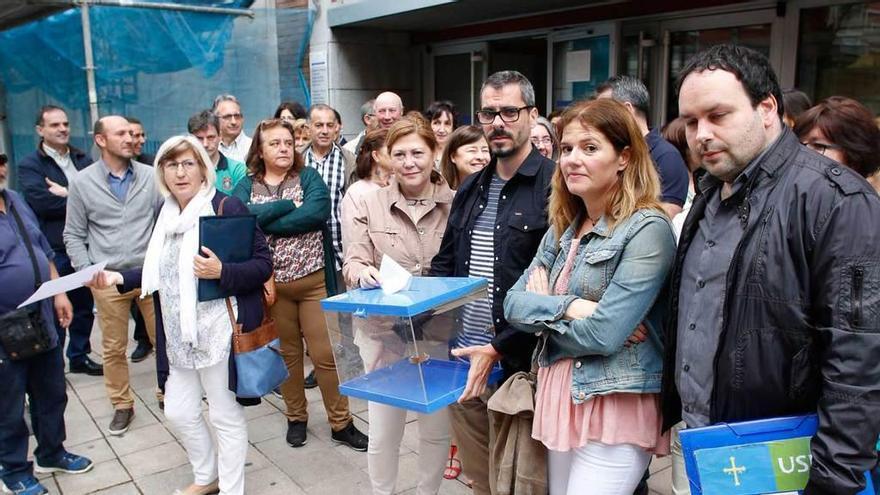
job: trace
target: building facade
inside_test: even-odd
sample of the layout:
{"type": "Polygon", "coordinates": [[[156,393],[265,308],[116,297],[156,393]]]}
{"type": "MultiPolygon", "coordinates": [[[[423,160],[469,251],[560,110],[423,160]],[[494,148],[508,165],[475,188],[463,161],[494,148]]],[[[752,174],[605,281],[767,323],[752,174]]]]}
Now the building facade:
{"type": "MultiPolygon", "coordinates": [[[[311,89],[313,101],[326,101],[342,110],[345,122],[358,122],[358,105],[385,89],[399,92],[408,108],[422,108],[435,99],[450,99],[459,107],[462,122],[468,123],[478,106],[480,82],[495,70],[516,69],[528,76],[535,87],[539,110],[542,115],[592,93],[596,86],[613,74],[628,74],[642,78],[652,93],[651,122],[656,125],[676,117],[675,75],[689,56],[715,43],[737,42],[767,54],[784,88],[795,87],[806,92],[814,101],[835,94],[853,97],[880,113],[880,2],[841,0],[739,1],[723,0],[599,1],[539,0],[320,0],[310,46],[311,67],[323,71],[311,89]]],[[[347,135],[360,131],[359,126],[345,126],[347,135]]]]}

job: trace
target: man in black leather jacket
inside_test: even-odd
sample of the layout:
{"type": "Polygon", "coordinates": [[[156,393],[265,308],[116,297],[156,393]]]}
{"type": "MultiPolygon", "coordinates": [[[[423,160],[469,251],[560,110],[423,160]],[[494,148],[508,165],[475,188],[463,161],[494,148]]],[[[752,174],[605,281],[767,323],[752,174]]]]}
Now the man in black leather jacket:
{"type": "Polygon", "coordinates": [[[858,174],[802,146],[781,121],[783,112],[780,88],[767,59],[754,50],[724,44],[695,55],[679,75],[679,112],[685,120],[689,145],[709,173],[684,225],[672,277],[670,320],[664,376],[664,421],[667,428],[683,419],[687,427],[809,413],[819,414],[819,430],[811,442],[812,464],[806,494],[854,494],[864,486],[864,473],[876,463],[874,448],[880,425],[880,198],[858,174]]]}

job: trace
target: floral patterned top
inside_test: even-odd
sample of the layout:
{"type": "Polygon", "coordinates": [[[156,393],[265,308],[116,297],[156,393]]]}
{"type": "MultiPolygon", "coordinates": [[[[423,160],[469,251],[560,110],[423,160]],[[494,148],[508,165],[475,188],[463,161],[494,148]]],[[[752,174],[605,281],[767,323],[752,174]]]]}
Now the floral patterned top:
{"type": "MultiPolygon", "coordinates": [[[[323,234],[320,230],[285,237],[267,234],[266,238],[273,255],[274,275],[275,281],[279,283],[290,283],[324,268],[323,234]]],[[[293,201],[297,206],[301,205],[303,200],[303,192],[300,182],[300,178],[297,174],[289,177],[276,186],[270,185],[261,180],[253,182],[250,199],[251,203],[258,204],[267,203],[284,199],[293,201]]]]}
{"type": "MultiPolygon", "coordinates": [[[[183,234],[168,234],[166,236],[160,262],[159,273],[161,282],[160,299],[162,318],[166,340],[166,351],[170,366],[191,369],[200,369],[212,366],[228,360],[233,330],[225,304],[225,299],[197,302],[196,312],[198,321],[197,340],[195,345],[183,343],[181,338],[180,317],[180,299],[178,262],[183,234]]],[[[233,313],[237,314],[236,298],[232,297],[233,313]]]]}

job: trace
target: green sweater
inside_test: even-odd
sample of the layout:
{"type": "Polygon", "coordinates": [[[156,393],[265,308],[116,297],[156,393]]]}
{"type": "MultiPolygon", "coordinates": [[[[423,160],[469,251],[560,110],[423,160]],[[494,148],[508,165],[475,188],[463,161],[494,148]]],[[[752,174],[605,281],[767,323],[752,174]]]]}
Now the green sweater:
{"type": "Polygon", "coordinates": [[[325,280],[328,296],[337,295],[335,264],[331,237],[327,224],[330,214],[331,205],[329,191],[319,173],[314,168],[306,167],[299,172],[301,186],[303,190],[303,202],[299,208],[290,200],[284,199],[254,205],[250,201],[253,184],[253,177],[248,175],[241,179],[232,194],[246,204],[251,212],[256,215],[259,226],[266,235],[289,236],[321,230],[323,239],[325,280]]]}
{"type": "Polygon", "coordinates": [[[215,187],[220,191],[226,194],[232,194],[239,181],[247,175],[247,169],[244,163],[231,159],[221,153],[216,169],[216,178],[215,187]]]}

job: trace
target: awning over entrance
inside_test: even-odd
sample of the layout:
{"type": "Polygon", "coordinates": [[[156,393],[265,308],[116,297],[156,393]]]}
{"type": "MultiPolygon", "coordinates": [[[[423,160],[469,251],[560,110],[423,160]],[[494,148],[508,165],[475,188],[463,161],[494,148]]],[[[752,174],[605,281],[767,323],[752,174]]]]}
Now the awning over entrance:
{"type": "Polygon", "coordinates": [[[347,0],[327,9],[330,27],[366,27],[390,30],[417,31],[434,31],[452,27],[484,22],[488,19],[504,19],[532,15],[538,12],[544,13],[561,12],[567,10],[602,4],[619,3],[615,1],[589,0],[542,0],[537,7],[535,0],[347,0]]]}

